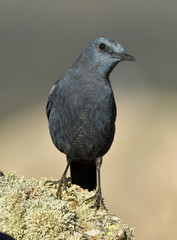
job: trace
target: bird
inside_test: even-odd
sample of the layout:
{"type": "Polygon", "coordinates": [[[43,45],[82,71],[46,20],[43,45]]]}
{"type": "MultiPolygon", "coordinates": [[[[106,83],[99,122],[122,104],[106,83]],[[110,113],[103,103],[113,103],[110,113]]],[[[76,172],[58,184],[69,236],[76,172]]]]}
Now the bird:
{"type": "Polygon", "coordinates": [[[114,95],[109,77],[116,65],[122,61],[135,61],[135,57],[126,53],[121,44],[116,41],[109,38],[100,37],[91,42],[82,52],[81,54],[71,67],[52,87],[47,101],[46,110],[51,138],[57,149],[66,155],[67,161],[67,165],[59,183],[57,194],[57,198],[59,198],[62,187],[65,186],[69,178],[66,177],[68,169],[70,166],[71,182],[91,191],[96,189],[96,200],[94,206],[99,206],[103,204],[102,198],[100,172],[103,156],[107,153],[111,146],[115,135],[116,105],[114,95]]]}

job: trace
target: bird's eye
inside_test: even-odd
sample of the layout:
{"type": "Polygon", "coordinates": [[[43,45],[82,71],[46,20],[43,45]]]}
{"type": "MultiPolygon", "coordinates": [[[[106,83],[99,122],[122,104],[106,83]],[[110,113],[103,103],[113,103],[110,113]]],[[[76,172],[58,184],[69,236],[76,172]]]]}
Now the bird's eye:
{"type": "Polygon", "coordinates": [[[104,43],[100,43],[99,48],[101,50],[105,50],[106,48],[106,44],[104,43]]]}

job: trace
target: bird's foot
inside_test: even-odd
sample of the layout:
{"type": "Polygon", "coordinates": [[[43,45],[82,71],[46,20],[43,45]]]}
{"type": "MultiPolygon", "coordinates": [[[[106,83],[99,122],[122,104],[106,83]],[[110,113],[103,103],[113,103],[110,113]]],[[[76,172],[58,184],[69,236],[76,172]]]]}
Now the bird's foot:
{"type": "Polygon", "coordinates": [[[66,191],[69,184],[70,182],[71,184],[71,178],[67,178],[64,174],[59,181],[59,185],[56,195],[57,195],[57,199],[61,199],[62,197],[62,190],[65,190],[66,191]]]}
{"type": "Polygon", "coordinates": [[[56,192],[57,199],[62,199],[62,190],[65,190],[66,191],[68,186],[71,181],[71,178],[68,178],[64,175],[63,175],[60,180],[53,181],[51,180],[47,180],[44,184],[44,185],[48,185],[52,186],[55,185],[59,185],[58,187],[57,194],[56,192]]]}
{"type": "Polygon", "coordinates": [[[95,194],[96,195],[91,196],[93,197],[88,198],[83,201],[84,202],[95,200],[94,204],[90,207],[92,208],[97,208],[95,209],[104,208],[102,209],[107,210],[106,206],[105,205],[104,201],[102,197],[102,193],[101,190],[98,189],[95,194]]]}

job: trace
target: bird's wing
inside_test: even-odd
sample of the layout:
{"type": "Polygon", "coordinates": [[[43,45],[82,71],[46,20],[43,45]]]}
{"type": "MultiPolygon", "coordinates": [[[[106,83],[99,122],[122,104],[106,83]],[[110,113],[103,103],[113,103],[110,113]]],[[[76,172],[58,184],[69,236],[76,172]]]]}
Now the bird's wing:
{"type": "Polygon", "coordinates": [[[49,117],[51,109],[51,105],[50,96],[49,96],[46,107],[46,113],[48,120],[49,118],[49,117]]]}
{"type": "Polygon", "coordinates": [[[51,112],[51,108],[52,102],[51,104],[52,95],[53,95],[56,88],[59,83],[59,79],[53,86],[51,89],[48,99],[46,107],[46,114],[49,120],[50,110],[51,112]]]}

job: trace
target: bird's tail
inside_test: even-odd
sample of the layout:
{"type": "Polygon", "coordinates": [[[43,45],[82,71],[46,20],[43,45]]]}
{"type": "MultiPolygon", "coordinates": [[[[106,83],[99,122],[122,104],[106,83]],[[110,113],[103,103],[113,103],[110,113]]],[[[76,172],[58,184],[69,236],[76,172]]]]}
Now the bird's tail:
{"type": "Polygon", "coordinates": [[[80,160],[72,160],[70,165],[71,173],[71,179],[73,184],[76,184],[85,189],[87,189],[90,191],[96,189],[97,182],[96,171],[96,164],[94,159],[94,161],[84,160],[86,161],[80,160]]]}

